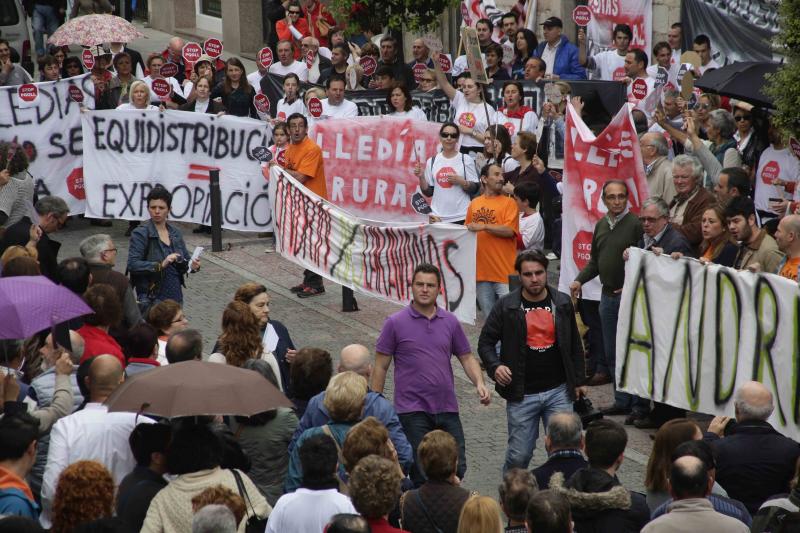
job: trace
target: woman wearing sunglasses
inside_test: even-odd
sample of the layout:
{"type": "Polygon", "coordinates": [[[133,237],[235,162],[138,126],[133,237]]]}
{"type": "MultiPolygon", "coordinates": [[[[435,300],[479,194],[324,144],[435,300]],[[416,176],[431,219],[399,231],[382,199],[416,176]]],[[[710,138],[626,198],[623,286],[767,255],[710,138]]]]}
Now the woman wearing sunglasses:
{"type": "Polygon", "coordinates": [[[474,159],[470,155],[460,153],[457,147],[461,133],[456,123],[448,122],[440,127],[440,140],[443,150],[426,161],[424,168],[420,162],[416,163],[414,173],[419,180],[419,186],[422,194],[431,199],[431,222],[446,222],[463,224],[471,197],[479,188],[478,174],[474,159]]]}
{"type": "Polygon", "coordinates": [[[295,0],[291,0],[286,7],[286,18],[277,22],[275,28],[278,39],[288,41],[293,43],[294,55],[295,60],[300,60],[300,44],[303,38],[311,35],[309,29],[307,20],[303,16],[302,8],[299,1],[295,0]]]}
{"type": "Polygon", "coordinates": [[[742,166],[752,180],[752,174],[758,166],[758,161],[761,154],[768,144],[766,141],[763,125],[756,121],[753,112],[753,106],[744,102],[738,102],[734,108],[733,115],[736,126],[736,131],[734,134],[734,138],[737,143],[737,149],[741,156],[742,166]]]}

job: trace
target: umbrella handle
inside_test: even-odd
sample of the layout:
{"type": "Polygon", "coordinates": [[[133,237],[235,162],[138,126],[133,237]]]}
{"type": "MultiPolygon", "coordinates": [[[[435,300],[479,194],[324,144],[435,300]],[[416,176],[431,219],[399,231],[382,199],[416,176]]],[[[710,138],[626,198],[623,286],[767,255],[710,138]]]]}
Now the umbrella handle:
{"type": "Polygon", "coordinates": [[[138,425],[138,418],[139,416],[144,414],[145,409],[146,409],[151,406],[149,402],[144,402],[141,406],[135,417],[135,421],[134,425],[138,425]]]}

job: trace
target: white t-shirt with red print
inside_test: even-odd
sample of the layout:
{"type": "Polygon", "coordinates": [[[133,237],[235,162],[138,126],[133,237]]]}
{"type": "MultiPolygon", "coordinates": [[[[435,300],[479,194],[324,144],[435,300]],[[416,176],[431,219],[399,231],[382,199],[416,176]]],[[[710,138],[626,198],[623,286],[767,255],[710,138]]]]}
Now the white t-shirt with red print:
{"type": "Polygon", "coordinates": [[[800,177],[800,163],[788,147],[778,151],[770,146],[763,151],[759,161],[759,165],[755,175],[755,188],[754,201],[756,209],[773,213],[769,206],[770,198],[779,198],[788,200],[792,199],[792,194],[786,192],[784,188],[773,185],[775,178],[783,181],[796,183],[800,177]]]}
{"type": "Polygon", "coordinates": [[[509,117],[502,111],[498,111],[496,115],[498,123],[504,126],[509,133],[512,143],[515,141],[517,134],[521,131],[526,131],[534,134],[538,125],[538,117],[534,111],[527,111],[522,118],[513,118],[509,117]]]}
{"type": "Polygon", "coordinates": [[[617,50],[609,50],[596,54],[593,58],[595,67],[599,73],[599,79],[609,81],[620,81],[626,77],[624,65],[625,59],[625,55],[620,56],[617,50]]]}
{"type": "MultiPolygon", "coordinates": [[[[495,109],[489,104],[481,102],[477,103],[469,103],[461,91],[456,91],[455,95],[451,102],[452,107],[455,109],[454,122],[458,125],[473,129],[478,133],[484,133],[487,129],[490,123],[494,125],[497,121],[495,109]]],[[[460,137],[460,146],[465,147],[474,147],[483,148],[483,143],[475,139],[471,136],[462,135],[460,137]]]]}
{"type": "Polygon", "coordinates": [[[463,177],[469,182],[479,183],[477,167],[474,159],[469,155],[458,153],[449,158],[439,153],[427,160],[425,167],[425,178],[428,184],[434,189],[431,201],[432,214],[441,218],[443,222],[450,222],[461,221],[465,219],[467,209],[470,203],[470,196],[460,185],[448,183],[447,176],[458,175],[463,177]]]}
{"type": "Polygon", "coordinates": [[[303,101],[301,98],[297,98],[290,104],[287,103],[285,98],[281,98],[277,104],[276,119],[282,122],[286,122],[291,115],[295,113],[299,113],[307,115],[303,101]]]}

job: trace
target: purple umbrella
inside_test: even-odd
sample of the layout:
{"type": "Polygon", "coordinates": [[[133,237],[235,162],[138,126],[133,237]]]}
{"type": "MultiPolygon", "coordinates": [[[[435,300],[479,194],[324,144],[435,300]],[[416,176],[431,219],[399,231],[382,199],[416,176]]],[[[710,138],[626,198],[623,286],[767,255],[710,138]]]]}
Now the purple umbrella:
{"type": "Polygon", "coordinates": [[[78,296],[63,286],[57,285],[44,276],[17,276],[19,277],[0,278],[0,333],[0,339],[22,339],[76,317],[92,313],[92,309],[78,296]]]}

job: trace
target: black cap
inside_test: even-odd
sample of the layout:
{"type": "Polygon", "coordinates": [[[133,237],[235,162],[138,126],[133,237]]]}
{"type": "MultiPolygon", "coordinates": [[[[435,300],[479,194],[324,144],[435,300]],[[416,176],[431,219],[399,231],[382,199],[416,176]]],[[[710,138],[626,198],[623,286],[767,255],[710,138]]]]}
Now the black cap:
{"type": "Polygon", "coordinates": [[[561,19],[553,16],[548,18],[542,23],[541,24],[542,26],[553,27],[558,27],[563,28],[563,24],[561,19]]]}

